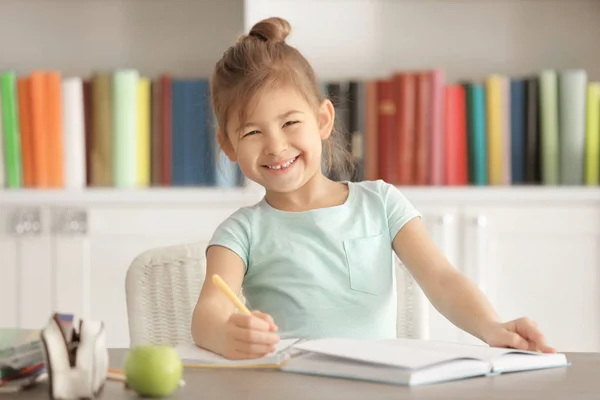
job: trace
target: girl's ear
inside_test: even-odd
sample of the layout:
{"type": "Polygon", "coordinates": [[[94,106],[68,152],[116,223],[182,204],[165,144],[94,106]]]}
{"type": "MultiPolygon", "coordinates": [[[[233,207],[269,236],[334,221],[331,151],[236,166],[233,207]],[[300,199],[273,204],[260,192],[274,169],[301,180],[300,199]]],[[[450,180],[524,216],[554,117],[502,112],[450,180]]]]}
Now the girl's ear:
{"type": "Polygon", "coordinates": [[[218,129],[216,133],[217,140],[220,147],[226,155],[230,160],[230,161],[235,162],[237,161],[236,155],[232,145],[229,139],[224,136],[226,135],[222,133],[220,129],[218,129]]]}
{"type": "Polygon", "coordinates": [[[323,140],[327,139],[331,134],[334,126],[335,116],[335,109],[332,103],[329,99],[325,99],[319,108],[318,117],[320,135],[323,140]]]}

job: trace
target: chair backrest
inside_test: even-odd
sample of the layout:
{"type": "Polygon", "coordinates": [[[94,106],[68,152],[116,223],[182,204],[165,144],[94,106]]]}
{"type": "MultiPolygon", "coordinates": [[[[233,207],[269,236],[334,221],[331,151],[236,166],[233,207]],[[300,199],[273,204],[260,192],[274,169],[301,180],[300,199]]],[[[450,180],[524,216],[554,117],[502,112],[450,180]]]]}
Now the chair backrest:
{"type": "Polygon", "coordinates": [[[126,298],[130,339],[130,345],[147,344],[161,344],[176,345],[180,343],[192,343],[190,324],[192,314],[205,278],[205,243],[192,243],[152,249],[144,252],[135,258],[127,270],[126,279],[126,298]]]}
{"type": "MultiPolygon", "coordinates": [[[[176,345],[182,343],[192,343],[190,324],[193,311],[200,291],[206,277],[205,264],[205,243],[192,243],[158,248],[146,251],[135,258],[128,269],[126,277],[126,297],[130,338],[130,345],[147,344],[163,344],[176,345]]],[[[398,301],[397,336],[408,338],[429,338],[429,303],[419,287],[398,258],[394,255],[395,273],[398,301]]]]}

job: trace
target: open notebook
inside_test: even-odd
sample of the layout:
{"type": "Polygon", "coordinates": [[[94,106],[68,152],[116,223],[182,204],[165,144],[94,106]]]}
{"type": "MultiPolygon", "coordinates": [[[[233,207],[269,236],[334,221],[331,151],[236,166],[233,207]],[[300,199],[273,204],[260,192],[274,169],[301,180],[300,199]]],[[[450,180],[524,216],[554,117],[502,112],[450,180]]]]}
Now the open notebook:
{"type": "Polygon", "coordinates": [[[176,350],[182,361],[182,363],[189,367],[228,367],[232,368],[245,367],[260,367],[277,368],[292,355],[292,345],[298,342],[298,339],[282,339],[276,346],[275,351],[261,358],[244,360],[230,360],[219,355],[191,344],[184,344],[176,346],[176,350]]]}
{"type": "Polygon", "coordinates": [[[411,386],[486,375],[565,366],[569,364],[564,354],[549,354],[486,346],[458,344],[438,341],[428,341],[412,339],[395,339],[379,341],[360,341],[344,339],[321,339],[299,343],[292,347],[301,351],[281,367],[283,371],[372,381],[411,386]]]}

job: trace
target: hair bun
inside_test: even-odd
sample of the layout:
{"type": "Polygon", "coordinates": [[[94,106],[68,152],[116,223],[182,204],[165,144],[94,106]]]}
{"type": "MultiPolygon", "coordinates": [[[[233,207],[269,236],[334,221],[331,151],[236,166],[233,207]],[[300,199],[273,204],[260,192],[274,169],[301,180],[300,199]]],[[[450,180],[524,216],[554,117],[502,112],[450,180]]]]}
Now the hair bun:
{"type": "Polygon", "coordinates": [[[268,41],[277,42],[284,42],[291,30],[290,24],[284,19],[277,17],[272,17],[260,21],[253,26],[248,35],[251,36],[256,37],[266,42],[268,41]]]}

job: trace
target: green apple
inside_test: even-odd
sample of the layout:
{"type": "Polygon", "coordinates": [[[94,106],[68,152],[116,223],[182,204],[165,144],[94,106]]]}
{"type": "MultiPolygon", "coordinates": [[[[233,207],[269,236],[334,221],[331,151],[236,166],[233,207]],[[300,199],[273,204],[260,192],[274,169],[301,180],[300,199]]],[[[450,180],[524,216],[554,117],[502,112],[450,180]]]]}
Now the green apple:
{"type": "Polygon", "coordinates": [[[166,397],[171,395],[177,388],[182,377],[183,371],[182,361],[173,347],[165,345],[140,345],[132,348],[127,354],[124,365],[124,371],[127,385],[139,395],[146,397],[166,397]]]}

